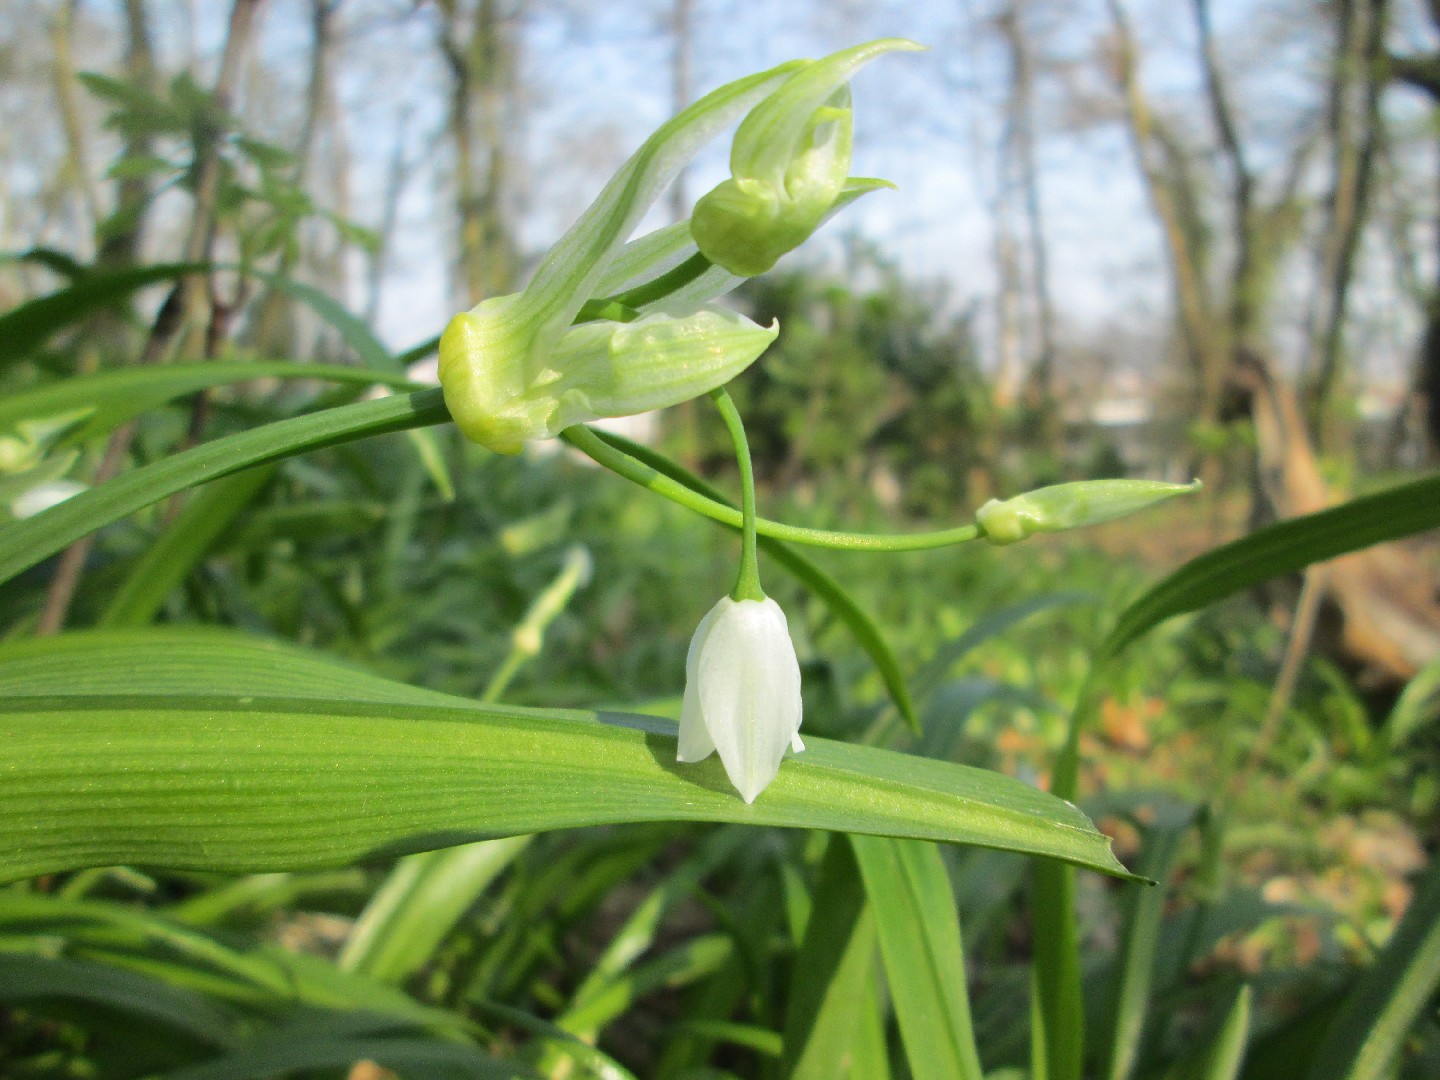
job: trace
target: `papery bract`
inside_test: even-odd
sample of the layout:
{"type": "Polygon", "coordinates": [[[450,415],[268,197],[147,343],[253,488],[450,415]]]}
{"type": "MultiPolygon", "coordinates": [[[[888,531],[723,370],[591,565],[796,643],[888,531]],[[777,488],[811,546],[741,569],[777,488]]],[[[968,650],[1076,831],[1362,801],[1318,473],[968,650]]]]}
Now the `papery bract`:
{"type": "Polygon", "coordinates": [[[804,750],[798,731],[802,717],[799,665],[783,611],[772,599],[736,601],[728,596],[721,599],[702,620],[692,638],[686,664],[686,686],[680,724],[677,761],[697,762],[717,751],[732,784],[748,804],[753,801],[775,777],[787,749],[804,750]]]}

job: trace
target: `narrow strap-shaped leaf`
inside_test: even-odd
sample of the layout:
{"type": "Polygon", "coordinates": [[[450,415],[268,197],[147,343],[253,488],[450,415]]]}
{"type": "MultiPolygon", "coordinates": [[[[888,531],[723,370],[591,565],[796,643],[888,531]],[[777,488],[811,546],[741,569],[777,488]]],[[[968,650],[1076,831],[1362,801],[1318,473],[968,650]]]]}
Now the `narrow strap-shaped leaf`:
{"type": "MultiPolygon", "coordinates": [[[[854,600],[843,586],[806,556],[780,541],[759,535],[757,545],[816,595],[849,630],[874,663],[898,712],[913,732],[920,733],[920,721],[898,661],[879,627],[854,600]]],[[[596,429],[593,434],[615,448],[702,495],[728,506],[735,505],[713,486],[658,452],[611,433],[596,429]]]]}
{"type": "Polygon", "coordinates": [[[522,1066],[498,1060],[465,1043],[426,1038],[305,1036],[286,1038],[265,1034],[225,1057],[163,1073],[158,1080],[269,1080],[277,1076],[347,1069],[362,1059],[405,1076],[465,1077],[469,1080],[519,1080],[539,1075],[522,1066]]]}
{"type": "Polygon", "coordinates": [[[1032,940],[1031,1074],[1044,1080],[1081,1080],[1085,1038],[1085,1024],[1079,953],[1079,936],[1075,913],[1075,873],[1067,866],[1035,865],[1033,900],[1034,917],[1032,940]]]}
{"type": "Polygon", "coordinates": [[[35,516],[0,528],[0,584],[57,552],[80,537],[180,491],[254,466],[366,437],[441,423],[449,419],[439,389],[348,405],[277,422],[218,439],[119,476],[35,516]]]}
{"type": "Polygon", "coordinates": [[[1213,1040],[1198,1057],[1180,1062],[1166,1076],[1166,1080],[1236,1080],[1244,1063],[1250,1024],[1252,997],[1251,987],[1247,985],[1241,989],[1213,1040]]]}
{"type": "Polygon", "coordinates": [[[674,724],[634,715],[489,707],[333,668],[289,649],[231,647],[234,635],[197,635],[187,648],[174,635],[88,635],[0,646],[0,772],[6,779],[0,802],[0,875],[12,879],[85,866],[119,864],[236,871],[317,869],[375,857],[555,828],[649,820],[706,820],[827,829],[974,844],[1049,856],[1122,875],[1104,836],[1074,807],[1007,776],[968,767],[818,739],[785,765],[763,798],[749,806],[735,796],[718,762],[676,765],[674,724]],[[327,682],[346,689],[323,697],[327,682]]]}
{"type": "Polygon", "coordinates": [[[1234,593],[1272,578],[1360,549],[1440,527],[1440,473],[1319,512],[1278,522],[1191,560],[1151,588],[1121,614],[1102,647],[1101,658],[1111,657],[1156,625],[1174,616],[1197,610],[1234,593]]]}
{"type": "Polygon", "coordinates": [[[832,837],[816,884],[815,905],[794,966],[784,1033],[784,1076],[794,1080],[884,1080],[890,1076],[884,1053],[883,1023],[875,985],[876,931],[873,910],[868,902],[852,848],[839,837],[832,837]]]}
{"type": "Polygon", "coordinates": [[[396,985],[429,963],[441,942],[494,879],[523,851],[531,838],[525,835],[473,843],[403,858],[371,898],[354,927],[338,960],[340,968],[396,985]]]}
{"type": "Polygon", "coordinates": [[[316,287],[285,276],[247,267],[246,273],[264,282],[272,288],[285,293],[302,302],[339,333],[341,337],[354,351],[366,368],[393,375],[403,375],[403,367],[373,332],[367,323],[353,314],[336,300],[316,287]]]}
{"type": "Polygon", "coordinates": [[[263,378],[306,379],[360,385],[387,385],[413,389],[416,385],[402,376],[337,365],[258,361],[212,361],[124,368],[77,376],[10,394],[0,401],[0,429],[10,428],[20,421],[54,416],[83,409],[102,409],[113,423],[198,390],[263,378]]]}
{"type": "Polygon", "coordinates": [[[39,350],[51,336],[149,285],[172,280],[207,269],[205,264],[172,263],[151,265],[88,273],[67,287],[25,303],[0,317],[0,369],[39,350]]]}
{"type": "Polygon", "coordinates": [[[62,1000],[113,1009],[126,1016],[129,1023],[158,1024],[172,1035],[182,1033],[219,1049],[235,1045],[242,1029],[241,1017],[232,1013],[213,998],[168,984],[164,981],[111,965],[58,957],[26,955],[0,951],[0,1003],[15,1006],[29,1002],[62,1000]]]}
{"type": "Polygon", "coordinates": [[[1392,1066],[1413,1023],[1440,987],[1440,859],[1433,858],[1415,890],[1407,910],[1384,947],[1346,997],[1314,1059],[1306,1080],[1380,1080],[1391,1075],[1392,1066]]]}
{"type": "Polygon", "coordinates": [[[140,557],[97,621],[97,626],[103,628],[138,627],[151,622],[167,597],[190,573],[216,540],[261,491],[273,475],[275,466],[265,466],[226,477],[206,486],[178,513],[158,539],[140,557]]]}
{"type": "Polygon", "coordinates": [[[932,844],[853,835],[851,841],[875,918],[886,980],[914,1080],[982,1080],[984,1075],[972,1031],[961,931],[949,876],[938,850],[932,844]]]}
{"type": "Polygon", "coordinates": [[[922,696],[939,685],[953,665],[975,648],[987,641],[997,637],[1034,615],[1048,610],[1096,602],[1096,594],[1076,590],[1041,594],[991,612],[980,618],[957,637],[941,644],[913,679],[922,696]]]}
{"type": "Polygon", "coordinates": [[[1117,957],[1108,1009],[1110,1042],[1105,1075],[1111,1080],[1129,1080],[1138,1062],[1151,996],[1157,942],[1163,914],[1167,881],[1182,839],[1194,818],[1193,807],[1162,805],[1153,824],[1145,827],[1141,873],[1162,884],[1156,886],[1130,885],[1125,905],[1121,945],[1117,957]]]}

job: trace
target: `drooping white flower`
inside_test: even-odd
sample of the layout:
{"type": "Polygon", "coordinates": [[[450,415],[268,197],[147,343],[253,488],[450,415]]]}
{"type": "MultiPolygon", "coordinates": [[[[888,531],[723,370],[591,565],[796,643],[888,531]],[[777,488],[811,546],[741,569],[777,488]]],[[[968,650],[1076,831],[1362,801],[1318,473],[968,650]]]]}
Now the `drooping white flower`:
{"type": "Polygon", "coordinates": [[[23,519],[37,515],[87,489],[84,484],[61,479],[41,483],[23,492],[11,502],[10,511],[14,518],[23,519]]]}
{"type": "Polygon", "coordinates": [[[784,613],[773,599],[737,601],[726,595],[703,618],[691,640],[686,666],[686,686],[680,724],[677,760],[697,763],[717,751],[732,784],[747,803],[751,803],[774,778],[788,747],[797,753],[805,749],[798,732],[802,717],[800,670],[784,613]]]}

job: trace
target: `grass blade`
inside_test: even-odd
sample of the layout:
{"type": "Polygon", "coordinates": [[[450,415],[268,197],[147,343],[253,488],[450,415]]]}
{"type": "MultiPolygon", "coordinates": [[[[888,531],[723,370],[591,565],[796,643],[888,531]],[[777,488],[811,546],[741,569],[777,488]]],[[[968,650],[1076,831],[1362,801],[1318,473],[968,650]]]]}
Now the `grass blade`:
{"type": "Polygon", "coordinates": [[[853,835],[851,842],[875,917],[885,973],[912,1076],[917,1080],[982,1080],[983,1075],[971,1025],[961,931],[949,876],[938,851],[932,844],[853,835]]]}
{"type": "Polygon", "coordinates": [[[874,966],[877,939],[874,916],[867,899],[853,850],[840,837],[832,837],[816,886],[816,901],[794,966],[784,1033],[784,1076],[792,1080],[888,1080],[889,1072],[884,1052],[883,1024],[875,987],[874,966]]]}
{"type": "Polygon", "coordinates": [[[205,270],[205,264],[172,263],[141,266],[101,272],[89,272],[69,286],[23,304],[0,317],[0,369],[40,350],[51,336],[149,285],[172,280],[205,270]]]}
{"type": "Polygon", "coordinates": [[[416,385],[404,378],[351,367],[307,363],[214,361],[125,368],[72,377],[10,394],[0,401],[0,429],[12,427],[23,420],[51,417],[87,408],[102,411],[109,425],[116,425],[149,409],[203,389],[266,378],[303,379],[364,386],[383,385],[412,389],[416,385]]]}
{"type": "Polygon", "coordinates": [[[523,851],[531,838],[525,835],[485,841],[403,858],[372,897],[356,923],[338,961],[339,967],[390,984],[399,984],[430,961],[439,945],[494,879],[523,851]]]}
{"type": "Polygon", "coordinates": [[[183,581],[221,535],[267,484],[273,475],[275,466],[265,466],[229,476],[204,487],[184,506],[157,541],[147,548],[97,621],[97,626],[110,629],[143,626],[152,621],[167,597],[183,581]]]}
{"type": "Polygon", "coordinates": [[[1410,1028],[1440,986],[1440,860],[1433,859],[1418,885],[1405,913],[1381,952],[1347,995],[1315,1058],[1306,1080],[1379,1080],[1388,1076],[1410,1028]]]}
{"type": "Polygon", "coordinates": [[[1165,804],[1157,809],[1155,822],[1145,828],[1140,873],[1162,884],[1155,886],[1129,885],[1122,928],[1122,937],[1113,980],[1108,1013],[1112,1021],[1106,1076],[1111,1080],[1130,1080],[1138,1061],[1151,997],[1156,949],[1166,898],[1165,883],[1179,851],[1180,844],[1194,817],[1193,808],[1165,804]]]}

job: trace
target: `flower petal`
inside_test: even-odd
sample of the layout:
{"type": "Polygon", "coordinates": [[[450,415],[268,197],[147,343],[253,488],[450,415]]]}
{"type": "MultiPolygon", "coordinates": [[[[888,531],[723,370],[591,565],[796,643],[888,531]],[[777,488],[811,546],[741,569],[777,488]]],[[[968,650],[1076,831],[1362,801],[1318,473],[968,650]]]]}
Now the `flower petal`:
{"type": "Polygon", "coordinates": [[[698,700],[705,724],[730,779],[746,802],[751,802],[773,780],[800,720],[800,678],[798,664],[783,613],[772,599],[732,601],[718,613],[697,655],[698,700]]]}

